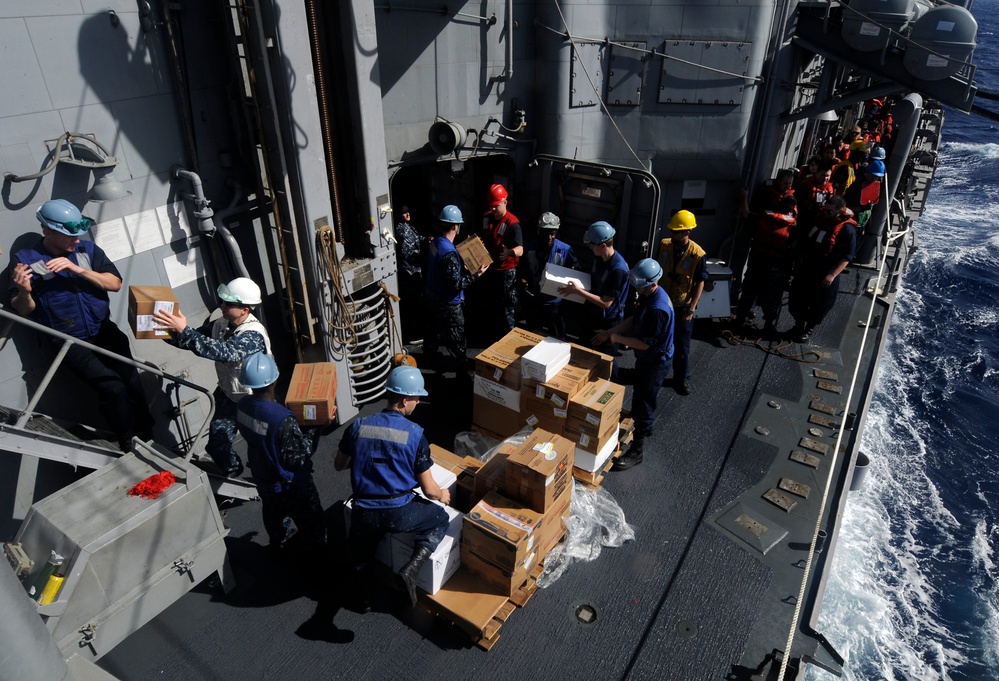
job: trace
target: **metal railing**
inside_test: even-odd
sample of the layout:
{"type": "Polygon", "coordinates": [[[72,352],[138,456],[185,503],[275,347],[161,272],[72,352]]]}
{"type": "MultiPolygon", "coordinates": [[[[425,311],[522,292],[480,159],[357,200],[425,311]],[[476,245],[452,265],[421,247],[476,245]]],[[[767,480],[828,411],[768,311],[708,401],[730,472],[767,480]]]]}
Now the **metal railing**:
{"type": "MultiPolygon", "coordinates": [[[[207,415],[194,437],[185,437],[182,433],[179,444],[183,448],[185,461],[191,461],[196,444],[205,436],[214,414],[215,405],[211,390],[203,387],[149,365],[102,348],[28,319],[8,310],[0,308],[0,318],[7,320],[0,335],[0,351],[5,347],[15,323],[62,341],[61,346],[36,390],[29,398],[27,406],[20,412],[14,427],[21,429],[25,427],[42,396],[50,384],[58,368],[72,345],[77,345],[148,373],[158,376],[162,379],[177,386],[183,386],[204,394],[208,398],[209,406],[207,415]]],[[[177,407],[179,414],[184,405],[179,403],[177,407]]]]}

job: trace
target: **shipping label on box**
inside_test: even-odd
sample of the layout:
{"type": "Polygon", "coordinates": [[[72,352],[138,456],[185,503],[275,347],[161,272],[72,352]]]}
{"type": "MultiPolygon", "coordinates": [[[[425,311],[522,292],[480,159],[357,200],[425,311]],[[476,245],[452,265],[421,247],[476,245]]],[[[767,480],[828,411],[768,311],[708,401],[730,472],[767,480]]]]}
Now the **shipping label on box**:
{"type": "Polygon", "coordinates": [[[547,400],[560,409],[567,409],[570,398],[574,396],[588,383],[590,374],[585,368],[566,365],[548,381],[542,382],[526,379],[522,389],[523,394],[542,400],[547,400]]]}
{"type": "Polygon", "coordinates": [[[568,285],[573,280],[583,289],[587,291],[591,290],[591,278],[589,273],[575,270],[554,264],[548,262],[543,273],[540,288],[541,293],[565,299],[577,303],[585,303],[585,299],[577,294],[563,296],[559,295],[559,289],[568,285]]]}
{"type": "Polygon", "coordinates": [[[541,335],[529,332],[519,328],[514,328],[502,338],[477,355],[475,359],[475,374],[510,388],[517,389],[521,388],[521,381],[522,371],[520,365],[520,358],[544,339],[541,335]]]}
{"type": "Polygon", "coordinates": [[[461,257],[467,269],[473,273],[477,272],[483,264],[492,264],[493,261],[485,245],[478,236],[474,235],[455,245],[456,249],[461,257]]]}
{"type": "Polygon", "coordinates": [[[571,483],[571,472],[575,448],[574,443],[558,435],[540,429],[533,432],[507,459],[503,490],[506,496],[522,503],[537,512],[544,513],[560,500],[571,483]]]}
{"type": "Polygon", "coordinates": [[[335,402],[337,386],[336,364],[328,362],[300,364],[295,366],[288,390],[285,406],[294,414],[301,425],[325,425],[331,422],[336,412],[335,402]]]}
{"type": "Polygon", "coordinates": [[[542,524],[543,514],[504,497],[492,490],[465,516],[462,537],[463,551],[465,545],[474,553],[504,570],[515,571],[534,550],[536,541],[535,530],[542,524]]]}
{"type": "Polygon", "coordinates": [[[180,313],[180,306],[174,293],[169,287],[157,286],[129,286],[128,293],[128,316],[130,326],[136,339],[167,339],[171,336],[168,331],[155,329],[158,325],[153,318],[155,311],[164,310],[171,313],[180,313]]]}

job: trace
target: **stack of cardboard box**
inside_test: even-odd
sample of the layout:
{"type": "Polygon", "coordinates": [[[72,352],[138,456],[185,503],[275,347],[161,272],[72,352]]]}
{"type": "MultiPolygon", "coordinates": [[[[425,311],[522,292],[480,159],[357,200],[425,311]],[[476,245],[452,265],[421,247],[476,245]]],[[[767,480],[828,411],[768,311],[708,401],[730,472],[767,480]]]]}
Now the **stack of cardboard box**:
{"type": "Polygon", "coordinates": [[[501,440],[528,427],[535,427],[570,439],[576,446],[575,465],[589,473],[599,470],[617,449],[618,427],[625,388],[609,381],[612,360],[610,356],[570,343],[565,343],[519,329],[515,329],[476,358],[475,394],[473,398],[473,424],[501,440]]]}
{"type": "Polygon", "coordinates": [[[509,596],[522,586],[535,566],[541,563],[562,536],[571,503],[574,444],[561,436],[537,429],[520,445],[504,443],[494,455],[475,475],[476,490],[481,496],[464,520],[461,545],[461,564],[474,573],[495,593],[509,596]]]}

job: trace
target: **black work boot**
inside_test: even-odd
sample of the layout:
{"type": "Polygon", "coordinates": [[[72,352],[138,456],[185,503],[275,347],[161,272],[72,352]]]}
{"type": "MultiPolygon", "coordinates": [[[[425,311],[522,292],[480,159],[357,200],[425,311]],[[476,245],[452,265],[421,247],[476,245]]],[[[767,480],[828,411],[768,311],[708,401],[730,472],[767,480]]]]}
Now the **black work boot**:
{"type": "Polygon", "coordinates": [[[645,437],[636,434],[635,438],[626,454],[617,459],[612,466],[612,471],[623,471],[642,463],[643,459],[643,450],[645,437]]]}
{"type": "Polygon", "coordinates": [[[424,546],[415,549],[409,561],[398,573],[410,601],[410,605],[414,607],[417,603],[417,583],[419,573],[422,567],[428,560],[432,554],[432,550],[424,546]]]}

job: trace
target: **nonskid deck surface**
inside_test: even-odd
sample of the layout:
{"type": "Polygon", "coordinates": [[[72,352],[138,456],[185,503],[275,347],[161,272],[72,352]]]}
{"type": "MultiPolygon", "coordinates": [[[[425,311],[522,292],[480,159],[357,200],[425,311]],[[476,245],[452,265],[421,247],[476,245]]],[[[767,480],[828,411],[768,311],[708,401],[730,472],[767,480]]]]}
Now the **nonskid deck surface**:
{"type": "MultiPolygon", "coordinates": [[[[472,646],[464,635],[423,612],[398,609],[390,592],[375,601],[375,611],[362,615],[343,608],[336,611],[337,642],[319,641],[300,627],[316,613],[320,587],[340,582],[334,560],[297,560],[280,566],[268,553],[257,503],[222,504],[231,533],[227,541],[238,587],[226,598],[205,583],[105,656],[99,664],[125,681],[144,679],[196,681],[202,679],[465,679],[490,680],[571,678],[583,673],[603,679],[700,679],[749,678],[743,657],[758,663],[786,638],[794,605],[775,600],[774,593],[796,594],[800,571],[772,570],[748,547],[709,522],[712,516],[762,480],[771,464],[798,443],[794,431],[768,442],[744,435],[750,425],[744,421],[762,395],[799,403],[812,391],[801,363],[772,355],[750,345],[734,347],[722,338],[723,324],[701,320],[694,329],[692,395],[681,398],[670,386],[662,389],[660,417],[640,467],[608,475],[603,486],[615,496],[636,532],[636,540],[616,549],[604,549],[597,561],[573,564],[555,585],[541,591],[503,626],[500,641],[488,653],[472,646]],[[583,626],[573,615],[581,601],[597,607],[597,624],[583,626]]],[[[454,433],[467,427],[470,419],[469,381],[429,374],[430,403],[418,408],[415,419],[426,426],[431,441],[450,448],[454,433]]],[[[854,305],[871,272],[850,267],[844,275],[840,302],[812,339],[815,345],[834,350],[856,333],[854,305]]],[[[314,460],[316,481],[331,522],[339,517],[337,502],[349,496],[349,475],[333,471],[332,456],[343,428],[324,438],[314,460]]],[[[381,405],[368,405],[362,413],[371,413],[381,405]]],[[[785,312],[780,328],[792,324],[785,312]]],[[[628,354],[621,365],[628,368],[633,360],[628,354]]]]}

